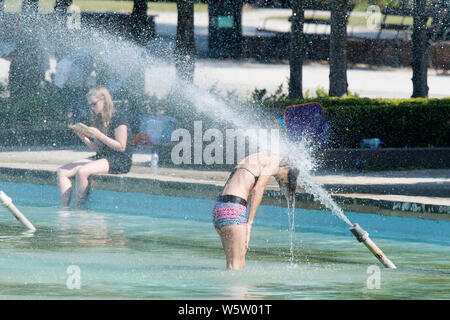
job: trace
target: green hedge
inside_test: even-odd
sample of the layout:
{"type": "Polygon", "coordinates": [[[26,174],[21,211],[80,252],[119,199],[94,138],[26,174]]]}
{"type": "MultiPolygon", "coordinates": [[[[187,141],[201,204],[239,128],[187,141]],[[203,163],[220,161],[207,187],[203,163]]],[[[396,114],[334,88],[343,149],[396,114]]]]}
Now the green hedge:
{"type": "Polygon", "coordinates": [[[330,146],[337,148],[358,148],[361,140],[365,138],[379,138],[385,143],[383,147],[399,148],[404,147],[450,147],[450,98],[438,99],[381,99],[353,98],[325,98],[307,99],[299,101],[264,101],[265,107],[275,113],[281,114],[286,106],[294,104],[301,104],[309,102],[319,102],[324,108],[332,133],[330,146]]]}
{"type": "Polygon", "coordinates": [[[70,106],[63,104],[58,96],[49,86],[41,86],[36,93],[20,99],[0,98],[0,128],[43,128],[66,127],[68,123],[68,114],[70,110],[70,106]]]}
{"type": "MultiPolygon", "coordinates": [[[[410,147],[450,147],[450,98],[438,99],[375,99],[354,97],[342,98],[323,97],[293,101],[289,101],[282,95],[274,95],[265,100],[261,94],[259,101],[252,101],[240,108],[254,108],[255,112],[264,111],[266,117],[272,117],[281,116],[285,107],[290,105],[317,102],[323,106],[332,132],[330,146],[334,148],[359,148],[360,140],[366,138],[379,138],[385,143],[383,147],[397,148],[410,147]]],[[[70,120],[69,116],[70,108],[64,105],[57,96],[46,88],[42,88],[37,95],[19,101],[13,102],[8,99],[0,99],[0,128],[66,128],[70,120]]],[[[141,106],[136,105],[135,112],[142,113],[156,113],[162,109],[168,109],[168,114],[176,117],[181,120],[182,126],[192,125],[195,119],[200,118],[205,121],[204,127],[217,126],[212,119],[205,119],[204,115],[198,114],[189,106],[189,102],[173,98],[158,99],[154,97],[149,97],[144,101],[140,102],[141,106]]]]}

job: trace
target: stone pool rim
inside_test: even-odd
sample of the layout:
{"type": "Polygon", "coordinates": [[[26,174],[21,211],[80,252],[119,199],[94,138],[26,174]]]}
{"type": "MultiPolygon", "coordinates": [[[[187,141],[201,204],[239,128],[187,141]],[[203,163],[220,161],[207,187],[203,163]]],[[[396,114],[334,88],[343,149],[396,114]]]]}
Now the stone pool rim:
{"type": "MultiPolygon", "coordinates": [[[[108,174],[96,175],[92,176],[92,188],[97,189],[124,192],[132,192],[171,196],[208,199],[214,200],[222,187],[223,181],[198,181],[194,179],[178,179],[174,177],[165,176],[143,177],[138,174],[131,172],[127,174],[112,175],[108,174]]],[[[386,199],[379,195],[331,193],[331,196],[344,211],[378,214],[388,216],[395,216],[450,221],[450,206],[437,203],[427,203],[412,197],[397,195],[406,199],[386,199]]],[[[50,185],[56,185],[56,171],[52,170],[21,168],[0,167],[0,181],[8,182],[50,185]]],[[[322,210],[328,210],[314,199],[313,195],[309,194],[298,188],[296,196],[296,207],[305,209],[322,210]]],[[[269,185],[264,192],[263,205],[285,206],[280,195],[279,188],[269,185]]]]}

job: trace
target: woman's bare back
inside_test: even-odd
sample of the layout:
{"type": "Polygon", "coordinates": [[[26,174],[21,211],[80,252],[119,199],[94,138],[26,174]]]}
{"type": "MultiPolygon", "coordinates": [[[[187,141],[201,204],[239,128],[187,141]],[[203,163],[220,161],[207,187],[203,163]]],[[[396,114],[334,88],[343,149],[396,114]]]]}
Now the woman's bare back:
{"type": "Polygon", "coordinates": [[[235,168],[232,172],[221,194],[224,195],[235,195],[247,200],[252,189],[261,175],[271,175],[276,174],[280,158],[269,152],[262,152],[260,153],[253,154],[243,159],[235,168]]]}

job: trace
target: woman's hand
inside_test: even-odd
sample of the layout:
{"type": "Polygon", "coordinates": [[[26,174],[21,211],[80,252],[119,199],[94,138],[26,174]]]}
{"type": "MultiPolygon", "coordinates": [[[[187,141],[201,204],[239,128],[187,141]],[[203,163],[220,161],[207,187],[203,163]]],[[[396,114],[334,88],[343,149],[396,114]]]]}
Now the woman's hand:
{"type": "Polygon", "coordinates": [[[78,130],[80,129],[73,128],[75,133],[76,133],[81,140],[92,150],[94,151],[98,151],[98,143],[96,139],[92,140],[90,138],[92,137],[90,132],[88,132],[88,136],[86,131],[78,130]]]}
{"type": "Polygon", "coordinates": [[[80,130],[74,127],[73,129],[74,131],[83,142],[86,137],[84,133],[80,130]]]}
{"type": "Polygon", "coordinates": [[[88,127],[88,130],[90,137],[94,138],[98,138],[99,136],[103,134],[98,128],[94,127],[88,127]]]}

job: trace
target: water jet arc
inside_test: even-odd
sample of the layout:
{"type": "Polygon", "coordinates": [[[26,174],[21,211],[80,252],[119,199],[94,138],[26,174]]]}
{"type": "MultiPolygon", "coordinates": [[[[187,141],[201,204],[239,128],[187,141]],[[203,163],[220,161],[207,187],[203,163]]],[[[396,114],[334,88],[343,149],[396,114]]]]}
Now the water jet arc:
{"type": "Polygon", "coordinates": [[[36,229],[33,225],[16,207],[12,202],[12,199],[7,196],[3,191],[0,191],[0,202],[13,214],[15,218],[25,225],[29,230],[33,231],[37,230],[36,229]]]}
{"type": "Polygon", "coordinates": [[[386,268],[395,269],[396,269],[396,267],[376,245],[369,237],[369,234],[363,229],[361,227],[358,223],[354,223],[350,230],[352,232],[359,242],[363,242],[364,244],[374,255],[386,268]]]}

